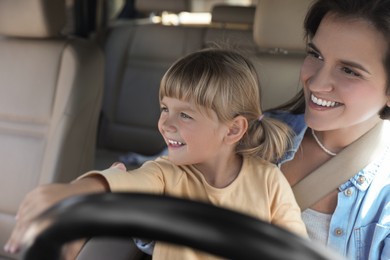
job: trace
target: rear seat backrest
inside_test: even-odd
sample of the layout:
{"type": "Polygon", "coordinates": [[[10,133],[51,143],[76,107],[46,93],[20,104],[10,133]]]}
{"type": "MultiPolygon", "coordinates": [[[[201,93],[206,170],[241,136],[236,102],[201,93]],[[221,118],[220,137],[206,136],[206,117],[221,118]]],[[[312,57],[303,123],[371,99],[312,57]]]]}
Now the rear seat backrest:
{"type": "Polygon", "coordinates": [[[0,148],[0,163],[1,167],[0,182],[1,197],[0,202],[0,260],[7,255],[3,250],[4,245],[9,236],[14,224],[15,215],[21,201],[27,193],[39,184],[70,181],[93,166],[97,122],[103,87],[103,56],[101,51],[96,45],[84,40],[59,36],[65,21],[65,8],[63,0],[30,0],[26,1],[0,0],[0,148]]]}
{"type": "Polygon", "coordinates": [[[135,9],[140,12],[147,13],[160,13],[164,11],[177,14],[184,11],[190,11],[191,7],[191,1],[189,0],[135,0],[135,9]]]}
{"type": "Polygon", "coordinates": [[[222,4],[218,4],[213,6],[212,13],[212,23],[221,23],[223,28],[227,24],[237,24],[242,25],[247,24],[251,29],[253,26],[254,18],[256,7],[254,6],[244,6],[232,5],[222,4]]]}
{"type": "Polygon", "coordinates": [[[262,104],[264,109],[272,108],[285,102],[294,96],[300,90],[299,81],[300,70],[305,54],[305,47],[303,25],[304,18],[308,8],[313,0],[294,0],[293,3],[289,0],[262,0],[258,2],[256,10],[254,26],[254,39],[260,51],[254,61],[259,73],[262,92],[262,104]]]}
{"type": "MultiPolygon", "coordinates": [[[[186,54],[202,48],[202,41],[204,33],[204,27],[170,26],[152,23],[137,23],[132,21],[126,22],[121,22],[112,25],[108,32],[105,46],[106,60],[106,70],[105,91],[99,137],[99,152],[96,166],[100,168],[109,166],[112,162],[118,160],[118,155],[132,151],[147,155],[153,155],[163,150],[165,144],[158,131],[157,124],[160,111],[158,96],[158,91],[161,78],[174,61],[186,54]]],[[[173,0],[169,1],[153,0],[138,0],[136,4],[137,10],[144,13],[151,12],[159,13],[163,11],[178,12],[190,6],[188,0],[173,0]],[[165,8],[167,3],[171,3],[170,9],[165,8]]]]}
{"type": "Polygon", "coordinates": [[[206,32],[204,42],[205,47],[217,45],[232,48],[247,54],[253,54],[256,52],[257,48],[253,38],[253,26],[256,7],[254,6],[236,6],[221,4],[214,6],[211,13],[211,25],[206,32]]]}

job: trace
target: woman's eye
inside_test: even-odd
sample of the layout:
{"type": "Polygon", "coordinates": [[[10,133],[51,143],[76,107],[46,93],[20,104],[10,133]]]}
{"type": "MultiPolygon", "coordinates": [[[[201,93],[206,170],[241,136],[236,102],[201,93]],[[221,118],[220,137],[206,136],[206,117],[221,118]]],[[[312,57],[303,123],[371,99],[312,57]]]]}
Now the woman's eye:
{"type": "Polygon", "coordinates": [[[311,49],[310,49],[308,50],[307,51],[307,56],[308,56],[321,60],[323,60],[322,56],[317,52],[311,49]]]}
{"type": "Polygon", "coordinates": [[[362,76],[358,73],[357,73],[349,68],[348,67],[344,67],[343,66],[342,71],[347,74],[353,76],[358,77],[362,76]]]}
{"type": "Polygon", "coordinates": [[[165,107],[161,107],[160,110],[161,113],[168,112],[168,109],[165,107]]]}

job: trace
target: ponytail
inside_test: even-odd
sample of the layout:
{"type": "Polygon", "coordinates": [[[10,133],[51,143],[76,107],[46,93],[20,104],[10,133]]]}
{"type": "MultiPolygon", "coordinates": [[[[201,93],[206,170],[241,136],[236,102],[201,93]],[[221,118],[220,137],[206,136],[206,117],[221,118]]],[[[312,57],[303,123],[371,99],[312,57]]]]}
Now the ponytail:
{"type": "Polygon", "coordinates": [[[248,130],[237,147],[237,153],[249,156],[257,156],[271,162],[275,162],[283,156],[286,151],[292,144],[292,130],[285,124],[279,120],[267,117],[261,117],[257,119],[249,121],[248,130]]]}

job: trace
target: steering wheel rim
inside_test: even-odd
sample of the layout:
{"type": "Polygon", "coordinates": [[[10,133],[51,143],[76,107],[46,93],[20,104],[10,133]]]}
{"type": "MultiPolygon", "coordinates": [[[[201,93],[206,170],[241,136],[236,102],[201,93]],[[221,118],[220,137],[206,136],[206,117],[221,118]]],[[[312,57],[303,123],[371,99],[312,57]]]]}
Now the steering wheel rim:
{"type": "Polygon", "coordinates": [[[293,260],[332,259],[343,259],[322,246],[318,245],[278,227],[237,212],[200,202],[166,196],[136,193],[102,193],[69,198],[59,203],[38,217],[30,227],[27,233],[22,259],[29,260],[37,259],[48,260],[59,259],[62,245],[76,239],[90,237],[139,237],[187,246],[229,259],[289,259],[293,260]]]}

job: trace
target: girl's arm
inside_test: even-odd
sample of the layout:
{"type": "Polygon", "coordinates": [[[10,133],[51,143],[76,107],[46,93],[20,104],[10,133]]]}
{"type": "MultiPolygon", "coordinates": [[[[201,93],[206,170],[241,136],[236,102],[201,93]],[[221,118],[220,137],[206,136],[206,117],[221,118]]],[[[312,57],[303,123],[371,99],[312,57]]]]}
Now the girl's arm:
{"type": "Polygon", "coordinates": [[[292,189],[287,180],[282,173],[278,170],[271,176],[274,178],[270,185],[270,198],[272,198],[271,209],[272,214],[272,218],[271,223],[277,225],[286,229],[296,234],[304,237],[308,237],[306,227],[301,217],[301,211],[295,199],[292,189]]]}
{"type": "Polygon", "coordinates": [[[16,216],[16,224],[10,237],[5,246],[4,250],[9,253],[16,253],[20,251],[21,241],[32,220],[44,211],[58,202],[64,199],[72,196],[93,193],[104,192],[109,191],[109,186],[103,177],[96,176],[79,179],[68,184],[50,184],[39,186],[26,195],[20,206],[16,216]]]}

